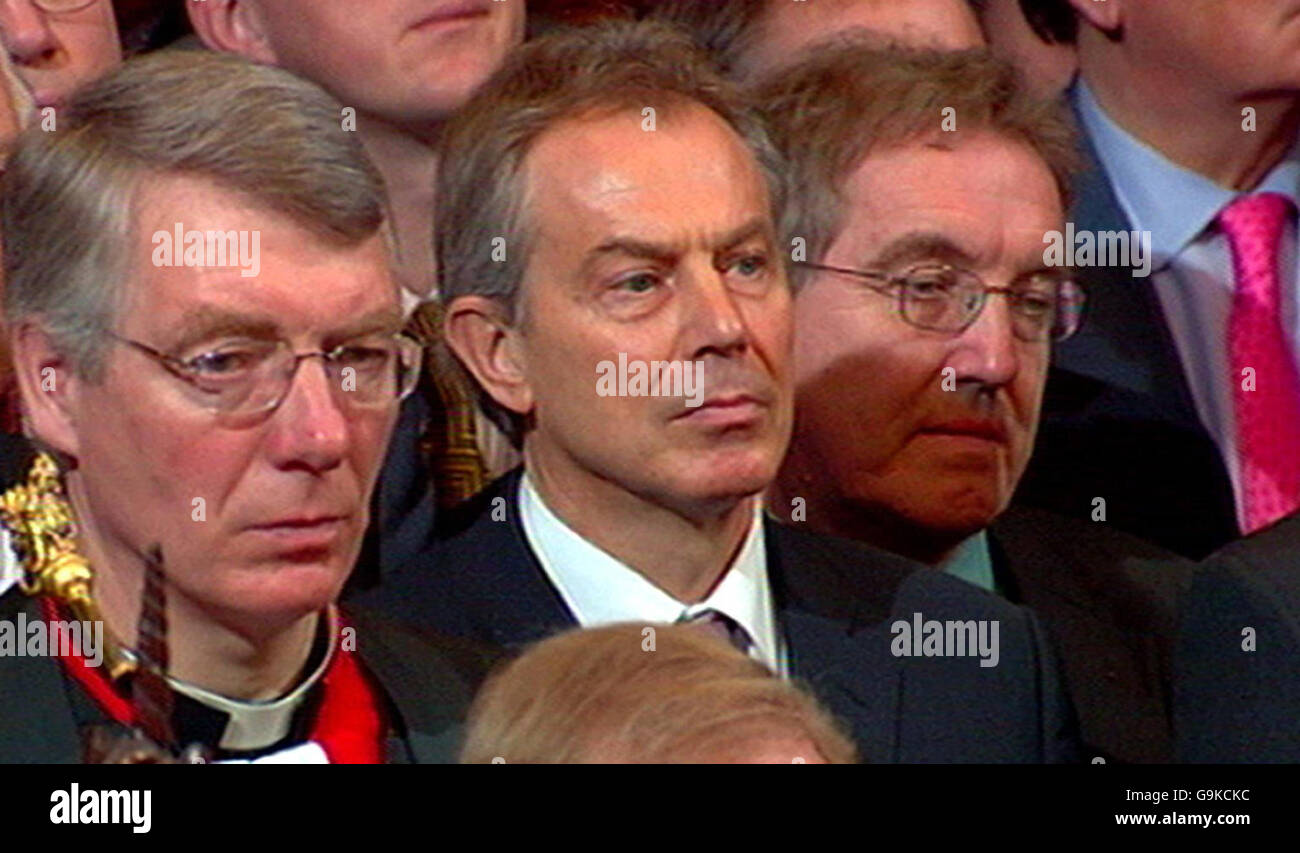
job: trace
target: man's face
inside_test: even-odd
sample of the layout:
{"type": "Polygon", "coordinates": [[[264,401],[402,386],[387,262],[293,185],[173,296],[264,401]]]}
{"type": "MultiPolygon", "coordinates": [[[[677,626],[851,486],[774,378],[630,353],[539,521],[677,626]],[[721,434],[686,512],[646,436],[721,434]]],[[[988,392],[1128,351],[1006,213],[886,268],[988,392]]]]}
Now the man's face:
{"type": "MultiPolygon", "coordinates": [[[[789,459],[782,471],[782,490],[790,496],[822,494],[817,504],[848,505],[853,518],[962,537],[982,528],[1006,507],[1031,453],[1048,363],[1049,343],[1027,343],[1014,337],[1006,297],[991,294],[976,322],[962,333],[919,330],[900,319],[897,297],[873,291],[862,280],[841,274],[818,272],[796,296],[796,428],[789,459]]],[[[945,263],[976,271],[989,286],[1006,286],[1015,276],[1043,268],[1044,232],[1062,228],[1063,212],[1051,171],[1027,146],[983,133],[943,145],[914,144],[869,155],[845,183],[847,209],[844,227],[821,262],[832,266],[897,274],[920,262],[945,263]]]]}
{"type": "Polygon", "coordinates": [[[536,428],[525,439],[528,463],[614,482],[627,491],[684,514],[713,511],[764,489],[774,476],[788,439],[792,402],[787,369],[792,326],[787,280],[775,246],[766,186],[752,155],[739,137],[714,114],[694,105],[659,111],[656,131],[642,130],[642,116],[631,110],[564,123],[541,136],[525,163],[534,247],[523,279],[520,348],[536,428]],[[618,363],[622,353],[630,364],[669,361],[703,364],[697,405],[692,408],[682,396],[600,396],[597,383],[600,362],[618,363]]]}
{"type": "Polygon", "coordinates": [[[503,61],[509,50],[523,39],[524,0],[334,0],[249,0],[260,18],[277,64],[322,85],[344,104],[399,125],[419,127],[442,120],[461,105],[503,61]]]}
{"type": "Polygon", "coordinates": [[[76,89],[108,73],[123,61],[113,9],[109,0],[94,0],[86,7],[73,12],[57,13],[43,11],[30,0],[0,0],[0,37],[20,79],[31,92],[37,108],[58,107],[76,89]]]}
{"type": "Polygon", "coordinates": [[[766,5],[755,26],[754,39],[741,64],[746,76],[756,78],[791,62],[803,47],[850,29],[865,28],[906,46],[953,50],[983,46],[984,40],[976,18],[965,0],[818,0],[802,3],[785,0],[766,0],[766,5]]]}
{"type": "MultiPolygon", "coordinates": [[[[76,485],[69,485],[84,525],[111,564],[136,562],[152,543],[160,543],[174,592],[216,619],[266,625],[303,616],[334,600],[353,566],[368,518],[368,500],[398,405],[373,410],[353,409],[341,401],[348,393],[332,386],[320,357],[300,361],[289,392],[277,409],[257,419],[234,422],[212,413],[196,398],[202,394],[143,352],[116,341],[109,346],[102,382],[72,379],[68,402],[74,446],[63,448],[76,459],[76,485]]],[[[235,196],[195,180],[172,178],[158,184],[142,198],[132,248],[133,273],[114,333],[169,355],[188,358],[233,341],[287,340],[295,353],[327,351],[361,333],[397,330],[401,321],[398,297],[380,237],[349,248],[329,242],[281,215],[243,205],[235,196]],[[179,221],[188,230],[260,230],[260,275],[244,278],[238,270],[153,266],[153,234],[172,231],[179,221]]]]}
{"type": "Polygon", "coordinates": [[[1275,93],[1277,89],[1294,91],[1300,87],[1300,0],[1122,0],[1124,41],[1147,68],[1179,69],[1197,79],[1211,80],[1216,87],[1228,87],[1236,97],[1275,93]]]}

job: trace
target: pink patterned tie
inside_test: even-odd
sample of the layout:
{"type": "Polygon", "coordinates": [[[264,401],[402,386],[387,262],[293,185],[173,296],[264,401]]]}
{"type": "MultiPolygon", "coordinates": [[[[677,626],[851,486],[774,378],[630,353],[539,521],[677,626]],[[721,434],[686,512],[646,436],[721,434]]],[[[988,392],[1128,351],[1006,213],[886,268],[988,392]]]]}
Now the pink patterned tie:
{"type": "Polygon", "coordinates": [[[1300,508],[1300,379],[1281,317],[1281,286],[1278,271],[1278,245],[1292,208],[1290,200],[1274,192],[1237,198],[1219,213],[1218,221],[1230,244],[1236,285],[1229,325],[1228,342],[1243,503],[1237,510],[1242,533],[1252,533],[1300,508]],[[1245,368],[1253,368],[1254,383],[1245,368]]]}

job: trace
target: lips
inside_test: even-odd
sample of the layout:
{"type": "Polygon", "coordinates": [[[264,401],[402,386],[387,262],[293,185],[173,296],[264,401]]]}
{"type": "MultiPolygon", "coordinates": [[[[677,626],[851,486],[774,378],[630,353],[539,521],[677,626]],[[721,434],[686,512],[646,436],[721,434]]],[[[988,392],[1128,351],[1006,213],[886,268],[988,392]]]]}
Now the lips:
{"type": "Polygon", "coordinates": [[[762,396],[743,392],[732,392],[716,394],[708,398],[699,406],[687,408],[675,416],[673,420],[712,427],[723,428],[732,428],[749,426],[761,419],[771,402],[762,396]]]}
{"type": "Polygon", "coordinates": [[[347,517],[343,515],[318,515],[289,518],[262,524],[251,525],[251,529],[272,531],[279,530],[309,530],[315,528],[327,526],[345,521],[347,517]]]}
{"type": "Polygon", "coordinates": [[[1008,430],[999,420],[975,418],[963,418],[950,420],[924,427],[918,432],[928,435],[978,439],[1003,444],[1008,442],[1008,430]]]}
{"type": "Polygon", "coordinates": [[[341,515],[303,515],[250,526],[248,532],[266,543],[270,550],[287,559],[310,562],[323,559],[336,549],[347,532],[349,517],[341,515]]]}
{"type": "Polygon", "coordinates": [[[417,29],[434,26],[464,19],[483,16],[490,14],[490,7],[482,0],[460,0],[462,1],[447,4],[420,18],[413,24],[412,28],[417,29]]]}

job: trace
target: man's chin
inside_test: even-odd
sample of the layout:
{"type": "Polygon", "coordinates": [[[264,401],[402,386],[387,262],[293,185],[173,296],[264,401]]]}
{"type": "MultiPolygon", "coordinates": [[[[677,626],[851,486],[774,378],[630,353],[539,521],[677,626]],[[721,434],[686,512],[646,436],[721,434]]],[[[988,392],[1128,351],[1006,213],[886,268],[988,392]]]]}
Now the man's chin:
{"type": "Polygon", "coordinates": [[[967,493],[958,495],[938,495],[928,505],[916,508],[906,514],[916,527],[930,531],[940,538],[964,539],[990,526],[1005,508],[1005,502],[993,494],[974,494],[967,493]]]}
{"type": "Polygon", "coordinates": [[[237,579],[222,592],[223,609],[272,622],[291,621],[309,613],[320,611],[337,599],[350,572],[350,566],[344,568],[340,560],[336,557],[312,562],[272,560],[259,564],[255,571],[237,579]]]}
{"type": "Polygon", "coordinates": [[[730,456],[701,462],[697,467],[686,469],[678,481],[677,491],[693,503],[724,506],[760,493],[767,489],[775,477],[777,465],[768,455],[757,454],[753,456],[730,456]]]}

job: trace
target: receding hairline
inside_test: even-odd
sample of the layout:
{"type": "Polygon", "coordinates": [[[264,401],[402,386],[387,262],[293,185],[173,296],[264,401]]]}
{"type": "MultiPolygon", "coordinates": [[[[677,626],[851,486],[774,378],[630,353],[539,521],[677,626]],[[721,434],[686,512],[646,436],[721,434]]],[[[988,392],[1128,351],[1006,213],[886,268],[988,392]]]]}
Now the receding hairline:
{"type": "MultiPolygon", "coordinates": [[[[557,119],[531,138],[519,162],[518,173],[521,220],[525,228],[535,235],[539,229],[534,204],[537,194],[539,176],[544,180],[552,174],[537,163],[540,151],[552,156],[564,156],[558,139],[568,132],[584,140],[590,139],[590,125],[597,123],[609,124],[620,121],[624,112],[629,126],[641,127],[642,116],[634,113],[635,107],[615,98],[608,102],[587,105],[557,119]]],[[[720,132],[719,140],[725,139],[738,163],[743,163],[758,191],[756,213],[740,224],[712,236],[712,243],[734,245],[760,232],[775,242],[776,226],[771,219],[772,188],[768,186],[761,163],[739,130],[709,105],[677,93],[663,93],[663,103],[670,116],[691,115],[689,123],[698,128],[702,123],[720,132]]],[[[616,249],[620,245],[631,252],[649,255],[662,250],[666,253],[670,250],[669,244],[643,235],[627,233],[608,233],[583,252],[588,260],[607,249],[616,249]]],[[[657,113],[655,131],[637,130],[642,133],[671,133],[674,126],[671,120],[662,128],[658,123],[663,114],[657,113]]],[[[616,155],[621,157],[628,148],[619,148],[616,155]]]]}
{"type": "Polygon", "coordinates": [[[983,122],[956,131],[948,132],[924,130],[887,139],[866,139],[856,160],[844,170],[840,187],[846,187],[871,159],[892,155],[906,156],[909,151],[921,150],[955,154],[960,150],[981,143],[992,143],[1007,151],[1015,151],[1041,169],[1041,175],[1051,187],[1057,204],[1065,213],[1066,193],[1050,163],[1036,148],[1029,138],[1011,128],[1000,126],[993,122],[983,122]]]}

